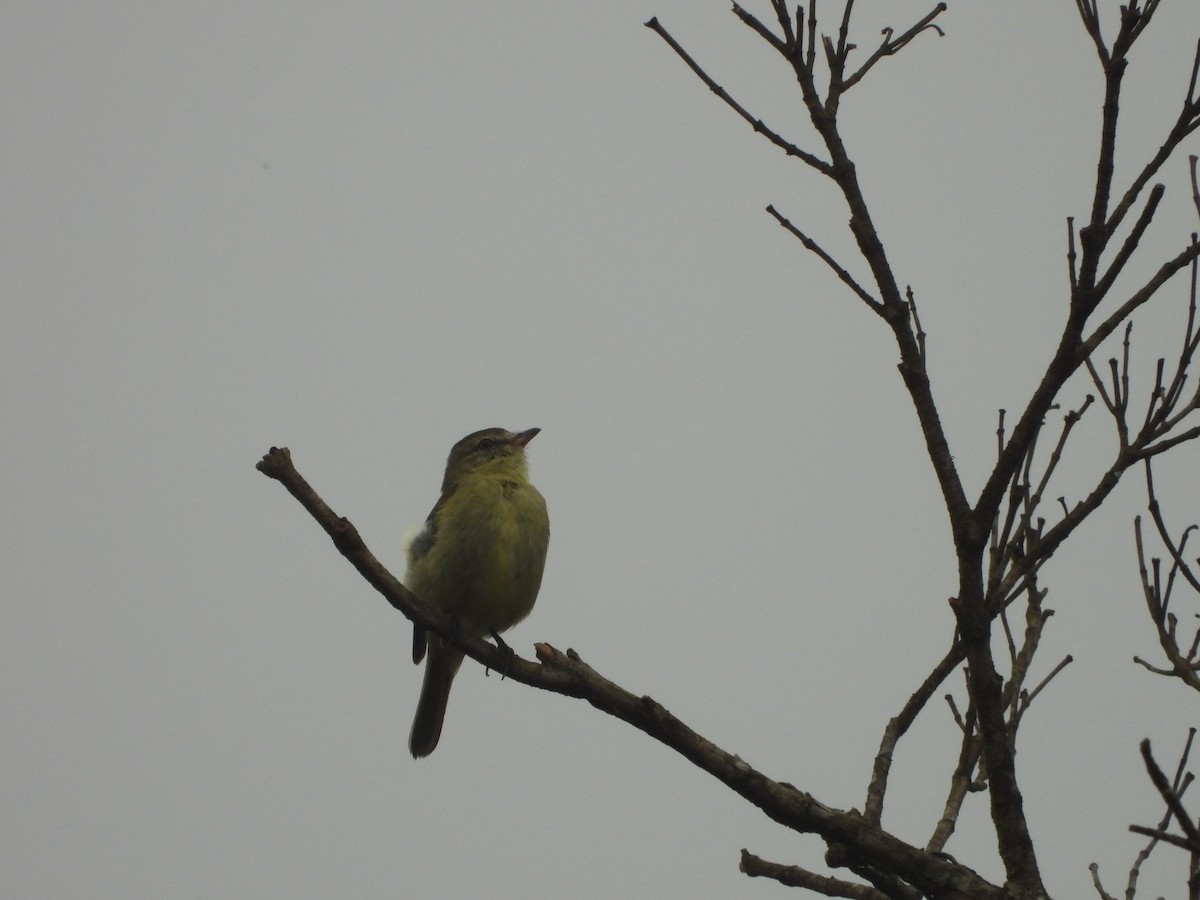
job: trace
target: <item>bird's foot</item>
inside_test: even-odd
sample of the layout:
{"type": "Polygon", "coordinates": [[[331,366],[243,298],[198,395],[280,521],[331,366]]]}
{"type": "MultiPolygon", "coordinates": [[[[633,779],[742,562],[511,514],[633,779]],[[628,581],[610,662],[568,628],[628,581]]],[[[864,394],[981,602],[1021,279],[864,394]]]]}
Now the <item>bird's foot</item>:
{"type": "MultiPolygon", "coordinates": [[[[511,669],[516,656],[515,652],[512,649],[501,637],[497,630],[490,630],[490,635],[496,642],[499,649],[505,654],[506,660],[501,674],[502,680],[507,677],[511,669]]],[[[485,675],[490,672],[490,668],[485,668],[485,675]]]]}

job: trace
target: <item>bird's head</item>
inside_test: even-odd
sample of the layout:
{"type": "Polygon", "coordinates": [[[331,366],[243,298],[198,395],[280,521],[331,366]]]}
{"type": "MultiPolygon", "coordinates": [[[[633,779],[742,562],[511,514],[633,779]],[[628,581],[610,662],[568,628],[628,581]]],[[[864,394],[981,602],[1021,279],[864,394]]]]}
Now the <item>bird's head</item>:
{"type": "Polygon", "coordinates": [[[527,479],[526,445],[540,432],[538,427],[515,433],[499,428],[488,428],[468,435],[455,444],[448,457],[443,486],[443,492],[465,477],[481,473],[496,477],[518,479],[527,479]]]}

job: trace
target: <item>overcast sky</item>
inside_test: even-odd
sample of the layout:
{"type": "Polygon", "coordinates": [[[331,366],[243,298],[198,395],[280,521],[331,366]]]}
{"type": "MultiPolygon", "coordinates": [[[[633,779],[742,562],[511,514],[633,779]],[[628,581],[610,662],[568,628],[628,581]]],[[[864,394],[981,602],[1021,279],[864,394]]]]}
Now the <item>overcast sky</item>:
{"type": "MultiPolygon", "coordinates": [[[[655,14],[728,90],[801,146],[818,151],[787,69],[721,2],[215,3],[8,4],[0,45],[3,187],[0,356],[4,513],[0,546],[0,893],[13,897],[782,897],[780,887],[737,874],[739,849],[819,868],[824,845],[787,832],[660,745],[584,704],[462,669],[437,753],[414,762],[405,745],[422,673],[409,662],[410,627],[358,577],[288,494],[253,468],[271,445],[289,446],[300,472],[399,574],[402,535],[429,512],[451,444],[475,428],[543,428],[530,447],[532,475],[549,502],[554,535],[537,610],[507,638],[526,657],[536,640],[570,648],[626,689],[651,695],[719,745],[834,806],[860,806],[880,732],[949,644],[954,571],[946,518],[885,327],[762,210],[770,202],[860,273],[832,186],[752,133],[641,23],[655,14]]],[[[1099,67],[1071,0],[957,4],[896,59],[885,61],[842,102],[844,133],[898,276],[920,302],[936,396],[969,493],[977,493],[995,454],[996,409],[1020,410],[1057,339],[1066,299],[1065,218],[1088,213],[1101,91],[1099,67]]],[[[1117,894],[1141,841],[1125,829],[1161,816],[1136,750],[1147,735],[1169,767],[1196,717],[1196,698],[1131,663],[1157,651],[1137,582],[1130,521],[1145,499],[1136,472],[1044,573],[1055,615],[1044,639],[1035,681],[1069,652],[1076,658],[1025,718],[1019,760],[1034,834],[1055,896],[1090,897],[1089,861],[1117,894]]],[[[1131,65],[1118,179],[1157,146],[1185,91],[1200,20],[1193,2],[1166,2],[1131,65]]],[[[957,747],[946,705],[934,703],[899,750],[885,825],[923,845],[940,812],[957,747]]],[[[1182,156],[1163,170],[1168,199],[1126,286],[1180,250],[1197,224],[1182,156]]],[[[1135,396],[1145,396],[1156,356],[1176,353],[1187,300],[1181,278],[1134,329],[1135,396]]],[[[1077,499],[1109,464],[1113,430],[1096,404],[1054,495],[1077,499]]],[[[1167,517],[1178,529],[1200,518],[1195,445],[1160,466],[1167,517]]],[[[996,879],[983,796],[972,796],[950,853],[996,879]]],[[[861,60],[885,23],[905,28],[933,5],[859,0],[861,60]]],[[[1165,848],[1141,881],[1145,896],[1180,895],[1185,859],[1165,848]]],[[[1089,388],[1080,380],[1062,400],[1075,405],[1089,388]]]]}

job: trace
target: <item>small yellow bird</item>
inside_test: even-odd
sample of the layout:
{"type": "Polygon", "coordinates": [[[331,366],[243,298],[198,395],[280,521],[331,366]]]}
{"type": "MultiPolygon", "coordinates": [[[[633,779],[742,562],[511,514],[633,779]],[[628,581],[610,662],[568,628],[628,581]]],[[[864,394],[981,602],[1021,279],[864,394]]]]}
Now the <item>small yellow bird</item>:
{"type": "MultiPolygon", "coordinates": [[[[541,430],[536,427],[516,434],[496,427],[475,432],[456,443],[449,454],[440,496],[423,528],[408,545],[405,584],[420,600],[452,617],[460,631],[480,637],[505,631],[526,617],[533,607],[540,587],[549,539],[549,521],[544,497],[529,481],[525,447],[541,430]]],[[[419,701],[408,744],[414,758],[426,757],[435,749],[440,738],[450,689],[465,654],[421,627],[414,626],[413,663],[428,657],[419,701]]]]}

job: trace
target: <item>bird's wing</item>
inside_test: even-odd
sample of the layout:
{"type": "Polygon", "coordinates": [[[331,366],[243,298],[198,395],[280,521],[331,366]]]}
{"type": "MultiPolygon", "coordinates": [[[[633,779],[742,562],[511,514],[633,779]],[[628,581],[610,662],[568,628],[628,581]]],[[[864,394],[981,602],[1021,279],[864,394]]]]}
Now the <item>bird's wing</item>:
{"type": "MultiPolygon", "coordinates": [[[[453,493],[456,486],[452,486],[443,492],[427,518],[424,526],[409,544],[407,552],[410,566],[426,557],[436,544],[438,531],[439,511],[453,493]]],[[[425,655],[427,644],[427,631],[422,627],[414,623],[414,629],[412,655],[414,663],[420,663],[425,655]]]]}

